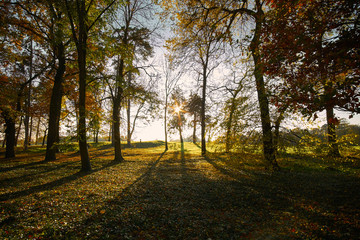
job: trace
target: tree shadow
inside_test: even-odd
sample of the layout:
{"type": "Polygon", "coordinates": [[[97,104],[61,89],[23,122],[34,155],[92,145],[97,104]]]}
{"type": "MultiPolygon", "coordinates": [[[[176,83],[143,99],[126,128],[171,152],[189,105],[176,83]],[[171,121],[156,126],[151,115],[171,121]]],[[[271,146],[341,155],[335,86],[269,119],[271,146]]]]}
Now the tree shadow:
{"type": "MultiPolygon", "coordinates": [[[[0,173],[3,172],[8,172],[10,171],[19,169],[24,168],[40,165],[44,163],[45,163],[42,159],[41,161],[31,162],[32,163],[21,164],[14,166],[10,167],[0,168],[0,173]]],[[[17,157],[16,159],[18,159],[17,157]]]]}
{"type": "Polygon", "coordinates": [[[210,170],[204,159],[200,157],[186,159],[184,147],[182,150],[169,153],[163,159],[164,152],[150,167],[147,171],[101,209],[106,209],[90,216],[80,223],[75,223],[76,229],[67,229],[59,234],[66,236],[80,236],[79,233],[92,232],[94,238],[121,239],[204,239],[212,238],[219,239],[238,239],[246,236],[255,229],[251,224],[255,221],[264,224],[269,217],[265,212],[258,213],[264,203],[254,192],[252,197],[248,197],[248,190],[238,182],[212,175],[214,170],[210,170]],[[247,203],[251,201],[254,207],[247,203]]]}
{"type": "MultiPolygon", "coordinates": [[[[51,190],[58,187],[76,180],[80,178],[100,171],[118,164],[112,161],[107,164],[99,168],[95,169],[90,172],[77,172],[71,175],[63,177],[53,181],[43,184],[35,186],[33,186],[21,191],[13,192],[2,194],[0,196],[0,201],[6,201],[19,198],[22,197],[28,196],[35,193],[51,190]]],[[[61,166],[56,168],[57,169],[64,167],[67,164],[65,164],[61,166]]],[[[48,170],[50,171],[54,170],[53,168],[52,170],[48,170]]],[[[33,174],[36,175],[38,174],[33,174]]]]}

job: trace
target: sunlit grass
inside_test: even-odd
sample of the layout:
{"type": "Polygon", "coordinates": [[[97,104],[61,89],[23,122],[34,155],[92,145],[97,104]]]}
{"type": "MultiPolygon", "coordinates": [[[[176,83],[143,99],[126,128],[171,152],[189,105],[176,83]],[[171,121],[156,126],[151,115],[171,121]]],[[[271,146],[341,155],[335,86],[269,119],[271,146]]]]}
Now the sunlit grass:
{"type": "MultiPolygon", "coordinates": [[[[282,234],[299,238],[321,237],[323,233],[332,236],[345,236],[352,233],[357,225],[354,221],[359,213],[353,210],[353,200],[346,198],[350,196],[357,198],[356,183],[360,175],[359,159],[355,156],[337,159],[309,154],[292,152],[278,155],[278,161],[283,170],[278,173],[271,173],[265,170],[262,154],[251,152],[224,153],[219,150],[224,146],[209,143],[207,157],[201,157],[201,145],[184,142],[183,153],[180,142],[170,142],[168,151],[164,153],[164,143],[160,141],[154,142],[134,142],[132,147],[123,149],[124,162],[117,164],[113,162],[113,148],[109,142],[89,143],[89,151],[93,171],[88,174],[79,173],[80,167],[80,157],[78,151],[60,152],[56,161],[43,163],[45,148],[33,145],[26,153],[19,148],[16,159],[0,160],[0,239],[34,239],[69,238],[80,239],[86,236],[91,239],[116,238],[120,233],[135,236],[166,238],[162,233],[196,237],[190,233],[196,231],[199,237],[204,232],[215,238],[234,232],[225,225],[238,226],[237,234],[248,234],[252,232],[260,238],[267,234],[282,234]],[[328,216],[347,225],[349,230],[345,230],[334,222],[327,223],[319,222],[316,215],[328,216]],[[272,214],[258,230],[254,223],[259,216],[266,218],[267,214],[272,214]],[[189,214],[176,222],[168,214],[176,210],[178,214],[189,214]],[[327,199],[339,196],[342,207],[340,210],[327,199]],[[170,226],[177,227],[186,226],[191,230],[188,234],[185,228],[177,229],[173,234],[172,228],[162,224],[162,218],[170,226]],[[200,211],[193,207],[202,202],[204,209],[200,211]],[[225,224],[219,231],[213,227],[225,224]],[[112,229],[117,229],[118,233],[111,233],[112,229]],[[220,212],[230,215],[226,218],[220,212]],[[154,232],[154,227],[162,231],[154,232]]],[[[348,153],[356,152],[358,147],[348,153]]]]}

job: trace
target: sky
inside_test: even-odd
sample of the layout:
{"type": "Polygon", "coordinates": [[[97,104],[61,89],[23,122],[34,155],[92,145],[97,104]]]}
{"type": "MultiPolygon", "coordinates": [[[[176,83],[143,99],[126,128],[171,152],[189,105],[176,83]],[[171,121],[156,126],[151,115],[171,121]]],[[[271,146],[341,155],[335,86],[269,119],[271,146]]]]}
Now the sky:
{"type": "MultiPolygon", "coordinates": [[[[136,131],[135,135],[133,139],[135,141],[141,141],[164,140],[165,139],[164,134],[163,118],[150,123],[148,126],[143,127],[139,127],[134,131],[136,131]]],[[[336,115],[341,118],[344,118],[348,120],[350,124],[355,125],[360,125],[360,114],[355,115],[354,117],[350,119],[348,118],[349,114],[343,112],[335,111],[336,115]]],[[[315,127],[313,128],[319,127],[326,123],[325,112],[318,113],[319,118],[312,124],[306,125],[310,127],[315,127]]],[[[300,120],[301,116],[299,116],[299,121],[289,124],[290,128],[296,127],[300,127],[305,124],[300,120]]],[[[169,139],[175,140],[179,138],[177,133],[176,133],[171,135],[171,134],[168,135],[169,139]]],[[[185,132],[184,137],[186,137],[190,135],[192,131],[189,130],[185,132]]],[[[199,125],[197,132],[200,135],[200,127],[199,125]]]]}

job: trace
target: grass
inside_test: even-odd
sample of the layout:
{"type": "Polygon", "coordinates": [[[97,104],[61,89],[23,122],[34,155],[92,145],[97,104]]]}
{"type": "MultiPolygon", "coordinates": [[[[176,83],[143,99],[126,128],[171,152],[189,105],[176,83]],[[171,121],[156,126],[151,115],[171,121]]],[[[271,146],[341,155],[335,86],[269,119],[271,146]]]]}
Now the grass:
{"type": "Polygon", "coordinates": [[[93,171],[88,174],[80,174],[80,157],[76,151],[58,153],[58,161],[43,163],[45,149],[32,146],[27,152],[18,151],[16,158],[8,160],[0,159],[0,239],[238,239],[242,238],[255,239],[358,239],[360,227],[360,162],[357,155],[341,159],[330,159],[325,157],[292,153],[277,157],[283,171],[272,173],[264,171],[261,154],[226,154],[213,150],[217,147],[212,145],[206,158],[201,157],[199,146],[186,142],[182,151],[180,143],[169,143],[169,151],[164,152],[163,142],[143,142],[134,144],[133,148],[125,148],[123,152],[126,161],[118,164],[113,163],[113,148],[107,144],[91,144],[89,150],[93,171]]]}

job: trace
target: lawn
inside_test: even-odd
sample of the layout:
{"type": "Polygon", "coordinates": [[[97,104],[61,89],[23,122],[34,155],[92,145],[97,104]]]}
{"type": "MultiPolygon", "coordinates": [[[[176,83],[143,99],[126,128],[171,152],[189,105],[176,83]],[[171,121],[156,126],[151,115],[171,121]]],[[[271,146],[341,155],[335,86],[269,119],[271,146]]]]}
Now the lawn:
{"type": "Polygon", "coordinates": [[[80,173],[80,155],[75,151],[59,153],[57,161],[44,163],[44,149],[33,147],[26,152],[18,151],[16,159],[4,160],[2,151],[0,160],[0,239],[242,239],[360,239],[360,163],[359,156],[336,159],[293,153],[279,156],[280,172],[272,173],[264,170],[261,157],[257,154],[227,154],[210,151],[206,158],[201,157],[199,146],[187,142],[182,151],[179,143],[170,143],[169,151],[165,152],[162,142],[135,143],[133,148],[126,148],[123,152],[125,161],[117,164],[113,163],[113,149],[109,144],[91,145],[89,149],[93,171],[87,174],[80,173]]]}

